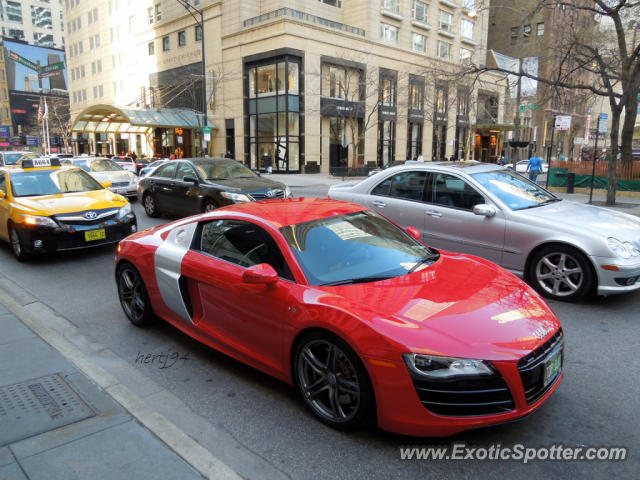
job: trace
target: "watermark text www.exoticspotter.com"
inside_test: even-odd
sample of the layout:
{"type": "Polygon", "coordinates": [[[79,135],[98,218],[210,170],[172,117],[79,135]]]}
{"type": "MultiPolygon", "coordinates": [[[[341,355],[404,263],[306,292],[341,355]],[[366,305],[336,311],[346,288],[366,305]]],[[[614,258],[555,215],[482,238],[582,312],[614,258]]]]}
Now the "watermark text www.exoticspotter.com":
{"type": "Polygon", "coordinates": [[[464,443],[455,443],[449,446],[405,447],[400,448],[400,460],[424,460],[428,461],[447,460],[486,460],[517,461],[525,464],[536,461],[626,461],[628,451],[627,447],[565,446],[560,444],[538,447],[529,447],[522,444],[517,444],[510,446],[503,446],[499,444],[495,444],[488,446],[471,446],[464,443]]]}

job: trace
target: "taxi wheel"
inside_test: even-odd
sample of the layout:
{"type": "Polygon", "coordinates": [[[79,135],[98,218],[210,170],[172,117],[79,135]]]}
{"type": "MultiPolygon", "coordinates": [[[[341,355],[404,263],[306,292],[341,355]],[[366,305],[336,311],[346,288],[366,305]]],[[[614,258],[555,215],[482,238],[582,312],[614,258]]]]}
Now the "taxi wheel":
{"type": "Polygon", "coordinates": [[[17,260],[22,261],[26,261],[30,256],[25,252],[23,247],[22,242],[18,233],[15,229],[11,228],[10,231],[10,241],[13,253],[17,260]]]}
{"type": "Polygon", "coordinates": [[[147,291],[142,278],[138,271],[131,264],[125,264],[118,268],[116,277],[119,299],[122,307],[125,314],[132,324],[141,327],[148,326],[154,323],[156,320],[147,291]]]}
{"type": "Polygon", "coordinates": [[[146,194],[143,199],[143,206],[147,215],[150,217],[158,217],[159,213],[154,197],[150,194],[146,194]]]}

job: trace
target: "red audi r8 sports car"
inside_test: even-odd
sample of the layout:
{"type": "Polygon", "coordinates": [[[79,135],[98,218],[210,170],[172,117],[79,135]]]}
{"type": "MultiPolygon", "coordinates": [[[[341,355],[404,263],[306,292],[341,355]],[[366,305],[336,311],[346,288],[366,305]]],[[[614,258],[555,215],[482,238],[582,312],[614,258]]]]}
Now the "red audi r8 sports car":
{"type": "Polygon", "coordinates": [[[541,297],[521,280],[484,259],[431,249],[416,239],[420,233],[410,227],[404,230],[373,211],[346,202],[304,198],[261,201],[230,206],[133,234],[120,243],[116,260],[116,282],[122,308],[132,324],[144,326],[160,317],[202,342],[298,388],[310,411],[331,426],[354,427],[376,420],[381,429],[416,436],[448,436],[463,430],[514,420],[534,411],[552,394],[562,379],[564,337],[557,318],[541,297]]]}

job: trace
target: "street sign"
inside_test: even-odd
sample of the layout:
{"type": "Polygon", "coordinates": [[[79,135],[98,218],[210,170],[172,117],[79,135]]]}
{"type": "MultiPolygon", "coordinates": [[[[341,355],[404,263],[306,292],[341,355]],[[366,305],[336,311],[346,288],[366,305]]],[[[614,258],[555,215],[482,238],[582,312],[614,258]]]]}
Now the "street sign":
{"type": "Polygon", "coordinates": [[[211,127],[209,126],[204,126],[203,128],[203,132],[205,135],[208,134],[210,135],[211,133],[211,127]]]}
{"type": "Polygon", "coordinates": [[[608,123],[608,114],[606,113],[601,113],[599,114],[598,123],[598,133],[601,134],[605,134],[607,133],[608,123]]]}
{"type": "Polygon", "coordinates": [[[56,70],[58,71],[54,71],[46,73],[41,73],[39,74],[39,78],[48,78],[56,76],[62,76],[62,71],[60,70],[56,70]]]}
{"type": "Polygon", "coordinates": [[[582,137],[575,137],[574,140],[574,144],[579,145],[583,145],[584,143],[584,138],[582,137]]]}
{"type": "Polygon", "coordinates": [[[39,67],[36,63],[32,62],[16,53],[12,51],[9,51],[9,57],[15,61],[22,64],[31,69],[37,72],[39,71],[39,67]]]}
{"type": "Polygon", "coordinates": [[[532,105],[522,105],[519,107],[521,112],[528,110],[540,108],[538,104],[534,104],[532,105]]]}
{"type": "Polygon", "coordinates": [[[62,70],[66,67],[65,66],[64,62],[57,62],[59,63],[55,63],[43,66],[40,67],[40,73],[43,74],[56,71],[62,70]]]}
{"type": "Polygon", "coordinates": [[[564,131],[562,130],[567,131],[570,129],[572,116],[569,116],[560,115],[555,117],[555,129],[557,130],[564,131]]]}

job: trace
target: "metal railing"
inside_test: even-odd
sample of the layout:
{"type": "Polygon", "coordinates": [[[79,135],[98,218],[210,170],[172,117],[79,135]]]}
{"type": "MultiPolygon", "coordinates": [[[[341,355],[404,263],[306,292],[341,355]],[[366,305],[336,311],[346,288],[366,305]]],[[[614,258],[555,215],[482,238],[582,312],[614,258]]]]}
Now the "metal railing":
{"type": "Polygon", "coordinates": [[[286,7],[244,20],[243,26],[247,27],[273,19],[286,16],[314,23],[338,30],[362,36],[364,37],[367,32],[363,29],[355,27],[314,15],[290,8],[286,7]]]}

